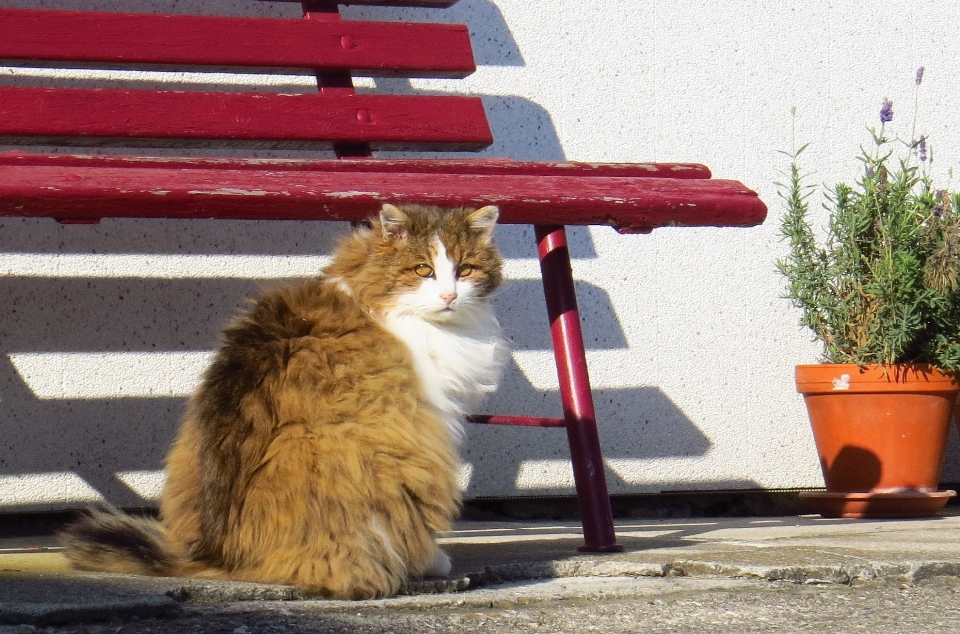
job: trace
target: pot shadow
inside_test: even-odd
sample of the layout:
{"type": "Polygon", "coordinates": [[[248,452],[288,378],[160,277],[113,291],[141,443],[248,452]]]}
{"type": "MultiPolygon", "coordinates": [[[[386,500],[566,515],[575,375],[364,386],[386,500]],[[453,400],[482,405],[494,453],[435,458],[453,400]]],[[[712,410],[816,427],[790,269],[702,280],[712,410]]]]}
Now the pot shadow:
{"type": "Polygon", "coordinates": [[[825,456],[820,457],[821,466],[828,490],[837,491],[869,491],[875,488],[881,479],[882,465],[877,455],[868,449],[848,445],[843,447],[837,455],[832,464],[827,464],[825,456]]]}

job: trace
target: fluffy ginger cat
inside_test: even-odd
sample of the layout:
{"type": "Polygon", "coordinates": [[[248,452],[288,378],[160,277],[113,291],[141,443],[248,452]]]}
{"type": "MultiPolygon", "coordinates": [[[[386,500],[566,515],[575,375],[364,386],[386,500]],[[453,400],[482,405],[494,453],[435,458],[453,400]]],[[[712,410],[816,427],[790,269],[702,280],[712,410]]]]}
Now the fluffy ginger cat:
{"type": "Polygon", "coordinates": [[[333,598],[356,599],[393,596],[408,577],[448,575],[451,560],[435,543],[436,533],[448,530],[459,507],[457,450],[465,413],[498,378],[504,349],[488,299],[501,281],[501,259],[491,239],[499,211],[493,205],[474,210],[385,205],[370,227],[358,229],[343,240],[321,277],[265,294],[225,330],[223,343],[192,399],[168,459],[159,521],[131,517],[114,510],[95,511],[67,528],[60,537],[72,566],[83,570],[240,580],[294,585],[309,593],[333,598]]]}

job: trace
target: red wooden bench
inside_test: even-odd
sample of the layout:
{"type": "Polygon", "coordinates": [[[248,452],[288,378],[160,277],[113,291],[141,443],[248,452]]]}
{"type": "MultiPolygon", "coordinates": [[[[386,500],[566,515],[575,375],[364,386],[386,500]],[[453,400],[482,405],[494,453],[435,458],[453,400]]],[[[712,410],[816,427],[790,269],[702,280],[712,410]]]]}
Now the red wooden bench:
{"type": "MultiPolygon", "coordinates": [[[[92,64],[107,68],[234,67],[314,69],[319,90],[314,95],[224,91],[12,86],[0,87],[0,137],[16,139],[18,150],[0,154],[0,216],[48,216],[67,223],[96,222],[103,217],[334,220],[359,221],[375,213],[383,201],[446,205],[495,203],[501,208],[500,223],[534,224],[559,378],[564,419],[476,415],[477,423],[566,427],[587,551],[617,550],[581,333],[564,225],[609,225],[622,232],[646,232],[661,226],[751,226],[762,222],[767,210],[756,194],[737,182],[711,179],[707,167],[693,164],[621,164],[547,163],[481,159],[395,160],[369,158],[380,148],[476,150],[493,143],[481,98],[462,96],[355,94],[351,76],[462,77],[476,70],[467,28],[462,25],[341,20],[335,2],[303,2],[303,19],[254,18],[79,12],[0,8],[0,59],[31,60],[67,67],[92,64]],[[138,152],[109,155],[50,154],[29,150],[37,144],[175,146],[201,142],[239,143],[268,141],[286,147],[332,146],[338,159],[268,160],[256,158],[157,158],[138,152]]],[[[354,0],[350,4],[447,7],[457,0],[354,0]]]]}

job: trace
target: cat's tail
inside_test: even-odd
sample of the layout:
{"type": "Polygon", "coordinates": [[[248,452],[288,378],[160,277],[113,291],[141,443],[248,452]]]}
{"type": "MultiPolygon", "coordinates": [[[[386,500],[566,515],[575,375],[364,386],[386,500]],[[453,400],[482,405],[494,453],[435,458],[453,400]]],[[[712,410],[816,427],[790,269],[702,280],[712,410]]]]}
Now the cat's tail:
{"type": "Polygon", "coordinates": [[[111,508],[91,510],[73,523],[64,528],[57,537],[65,550],[64,554],[72,566],[79,570],[161,576],[175,576],[183,567],[183,557],[172,549],[161,522],[152,519],[133,517],[111,508]]]}

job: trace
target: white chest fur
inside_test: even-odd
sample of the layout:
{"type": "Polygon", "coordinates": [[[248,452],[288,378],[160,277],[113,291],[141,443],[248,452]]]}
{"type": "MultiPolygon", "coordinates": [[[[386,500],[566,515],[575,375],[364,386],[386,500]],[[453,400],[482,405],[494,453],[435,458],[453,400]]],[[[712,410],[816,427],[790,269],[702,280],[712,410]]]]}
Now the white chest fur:
{"type": "Polygon", "coordinates": [[[426,398],[438,409],[449,428],[453,438],[459,442],[463,435],[463,417],[478,405],[484,393],[494,388],[499,378],[506,355],[506,347],[500,336],[500,327],[487,302],[479,302],[469,310],[470,315],[455,322],[437,323],[410,314],[388,314],[384,320],[383,325],[409,347],[426,398]]]}

